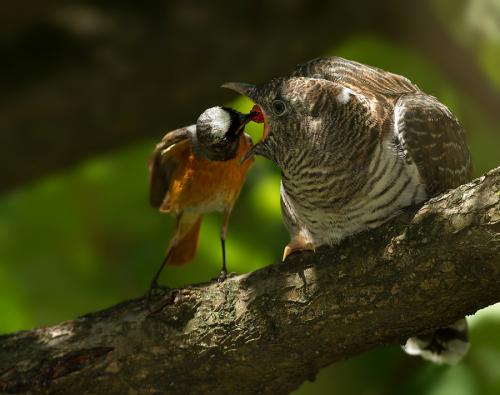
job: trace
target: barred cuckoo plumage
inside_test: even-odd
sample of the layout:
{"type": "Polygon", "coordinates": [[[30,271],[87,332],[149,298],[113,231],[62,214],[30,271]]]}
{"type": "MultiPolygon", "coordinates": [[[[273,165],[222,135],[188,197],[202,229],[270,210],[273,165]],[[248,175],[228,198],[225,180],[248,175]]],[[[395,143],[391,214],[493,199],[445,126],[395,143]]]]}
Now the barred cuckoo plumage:
{"type": "MultiPolygon", "coordinates": [[[[296,250],[313,249],[323,244],[335,245],[348,236],[379,226],[396,215],[405,207],[417,204],[470,180],[472,176],[472,165],[463,130],[455,116],[434,97],[423,92],[406,78],[380,69],[337,57],[314,59],[300,66],[288,77],[275,79],[257,86],[240,83],[229,83],[225,86],[249,97],[259,106],[264,118],[264,138],[254,146],[247,156],[255,154],[261,155],[276,163],[281,171],[281,205],[284,222],[292,241],[285,247],[284,257],[296,250]]],[[[431,333],[410,338],[403,347],[409,354],[417,354],[435,362],[457,362],[468,350],[467,327],[465,320],[459,320],[454,324],[431,333]]]]}

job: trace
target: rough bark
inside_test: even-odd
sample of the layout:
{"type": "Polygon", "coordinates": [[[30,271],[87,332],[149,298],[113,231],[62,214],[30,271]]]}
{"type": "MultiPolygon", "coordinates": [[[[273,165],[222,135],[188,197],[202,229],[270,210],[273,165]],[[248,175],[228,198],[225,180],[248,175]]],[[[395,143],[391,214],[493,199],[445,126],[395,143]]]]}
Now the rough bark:
{"type": "Polygon", "coordinates": [[[159,138],[165,130],[192,123],[194,115],[211,105],[227,101],[232,96],[217,87],[228,79],[256,82],[287,73],[298,63],[323,54],[357,33],[373,34],[422,52],[495,119],[499,118],[500,97],[476,64],[473,55],[456,44],[434,16],[428,1],[403,2],[393,0],[367,1],[362,7],[356,2],[308,1],[195,2],[183,0],[164,2],[104,2],[95,0],[83,3],[72,1],[27,0],[23,2],[10,2],[7,12],[0,14],[0,49],[2,56],[0,79],[0,147],[4,147],[0,160],[0,168],[15,170],[2,172],[0,190],[9,188],[71,165],[93,154],[118,148],[147,137],[159,138]]]}
{"type": "Polygon", "coordinates": [[[417,211],[408,211],[381,228],[358,235],[336,247],[324,247],[313,253],[295,253],[284,263],[227,279],[224,283],[207,283],[174,290],[162,290],[152,302],[158,313],[149,314],[143,298],[127,301],[108,309],[53,326],[0,336],[0,393],[100,394],[182,394],[199,393],[220,394],[289,393],[324,366],[383,344],[398,344],[410,335],[432,330],[500,300],[500,167],[473,181],[431,200],[417,211]]]}

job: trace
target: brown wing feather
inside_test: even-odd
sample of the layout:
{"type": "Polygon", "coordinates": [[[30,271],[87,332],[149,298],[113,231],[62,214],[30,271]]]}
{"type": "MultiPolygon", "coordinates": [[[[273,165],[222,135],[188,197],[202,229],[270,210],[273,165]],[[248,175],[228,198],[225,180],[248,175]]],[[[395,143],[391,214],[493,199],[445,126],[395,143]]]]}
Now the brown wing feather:
{"type": "Polygon", "coordinates": [[[427,192],[431,197],[448,189],[456,187],[472,179],[472,168],[470,154],[465,141],[465,134],[458,121],[445,106],[433,97],[422,93],[415,94],[406,94],[400,97],[395,106],[395,131],[404,154],[409,156],[417,166],[420,174],[426,186],[427,192]]]}
{"type": "Polygon", "coordinates": [[[192,125],[190,126],[174,130],[167,133],[157,145],[149,161],[150,196],[149,196],[151,205],[156,208],[160,208],[168,193],[170,183],[170,179],[177,165],[172,149],[175,145],[183,142],[190,141],[191,135],[190,129],[197,126],[192,125]]]}
{"type": "Polygon", "coordinates": [[[397,95],[407,92],[419,92],[419,88],[409,80],[403,76],[391,73],[381,69],[338,57],[320,57],[312,60],[298,66],[292,76],[301,77],[319,78],[340,83],[345,86],[374,93],[385,95],[397,95]]]}

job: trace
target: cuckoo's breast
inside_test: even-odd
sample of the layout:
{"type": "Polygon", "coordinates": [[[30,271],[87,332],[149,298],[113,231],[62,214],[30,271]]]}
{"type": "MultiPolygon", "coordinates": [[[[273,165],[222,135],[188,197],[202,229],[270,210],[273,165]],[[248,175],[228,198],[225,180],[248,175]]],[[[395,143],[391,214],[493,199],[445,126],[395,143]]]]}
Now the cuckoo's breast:
{"type": "Polygon", "coordinates": [[[388,137],[376,146],[364,168],[354,168],[346,165],[341,172],[326,165],[316,167],[313,171],[303,172],[301,177],[294,177],[293,181],[283,179],[283,188],[287,196],[289,209],[284,208],[285,223],[294,224],[288,226],[290,233],[306,230],[315,245],[334,244],[348,236],[369,228],[377,227],[398,213],[401,208],[424,201],[427,196],[424,185],[414,164],[399,155],[388,137]],[[290,217],[292,211],[295,220],[286,217],[290,217]]]}

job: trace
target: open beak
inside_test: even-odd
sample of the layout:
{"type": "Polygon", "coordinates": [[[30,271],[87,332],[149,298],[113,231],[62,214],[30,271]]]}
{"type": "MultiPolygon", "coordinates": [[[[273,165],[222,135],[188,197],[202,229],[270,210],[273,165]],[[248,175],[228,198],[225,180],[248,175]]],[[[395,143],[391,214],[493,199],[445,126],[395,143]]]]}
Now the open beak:
{"type": "Polygon", "coordinates": [[[262,144],[262,142],[260,141],[255,144],[241,157],[240,161],[240,165],[243,165],[246,161],[254,156],[254,155],[261,154],[262,144]]]}
{"type": "Polygon", "coordinates": [[[228,83],[224,83],[221,87],[233,90],[240,94],[248,97],[253,100],[254,100],[254,96],[256,89],[255,85],[245,83],[235,82],[230,82],[228,83]]]}

